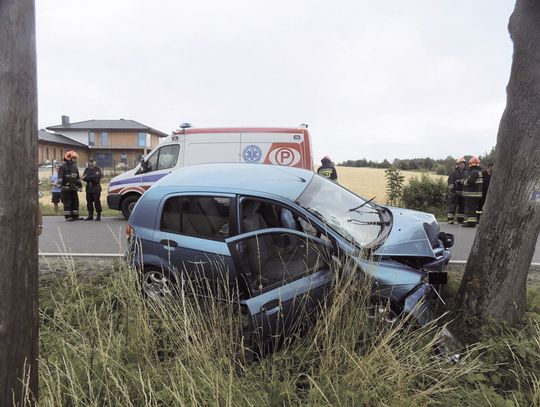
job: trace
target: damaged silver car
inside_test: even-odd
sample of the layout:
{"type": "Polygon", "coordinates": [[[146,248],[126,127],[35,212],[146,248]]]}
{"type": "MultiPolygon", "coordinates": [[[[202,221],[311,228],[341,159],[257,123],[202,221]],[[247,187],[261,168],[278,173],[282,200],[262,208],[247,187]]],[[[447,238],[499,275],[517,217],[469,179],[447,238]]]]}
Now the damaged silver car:
{"type": "Polygon", "coordinates": [[[431,214],[379,205],[372,199],[366,200],[343,187],[310,171],[294,168],[252,164],[205,164],[183,168],[163,178],[145,193],[137,203],[128,222],[129,257],[141,271],[143,292],[150,298],[160,298],[173,292],[183,276],[198,275],[204,269],[204,279],[222,280],[224,271],[231,288],[239,287],[240,304],[249,315],[254,329],[261,333],[263,340],[286,334],[296,317],[298,298],[307,297],[315,301],[306,302],[315,307],[330,293],[336,270],[343,261],[354,265],[353,269],[361,275],[371,277],[375,312],[383,308],[378,304],[390,304],[383,309],[390,313],[389,319],[408,313],[422,326],[432,321],[435,304],[440,301],[439,288],[448,281],[443,266],[449,262],[453,236],[440,231],[436,219],[431,214]]]}

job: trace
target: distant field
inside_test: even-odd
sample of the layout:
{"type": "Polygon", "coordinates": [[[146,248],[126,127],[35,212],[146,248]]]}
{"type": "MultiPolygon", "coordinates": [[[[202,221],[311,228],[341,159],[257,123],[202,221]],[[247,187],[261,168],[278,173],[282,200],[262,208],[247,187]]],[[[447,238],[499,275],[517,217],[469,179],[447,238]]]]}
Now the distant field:
{"type": "MultiPolygon", "coordinates": [[[[386,204],[386,186],[385,169],[345,167],[335,167],[338,174],[338,182],[342,185],[363,197],[369,199],[375,196],[376,203],[386,204]]],[[[421,172],[401,171],[405,178],[405,184],[411,177],[421,177],[421,172]]],[[[434,178],[441,178],[445,179],[447,177],[433,174],[428,174],[434,178]]]]}
{"type": "MultiPolygon", "coordinates": [[[[375,196],[375,202],[382,204],[386,204],[386,181],[384,169],[345,167],[336,167],[338,174],[338,181],[342,185],[363,197],[369,199],[375,196]]],[[[49,178],[52,170],[48,169],[39,171],[39,176],[44,182],[41,188],[45,195],[39,200],[44,206],[45,214],[53,214],[48,184],[48,176],[49,178]]],[[[109,210],[106,203],[107,188],[109,179],[102,183],[103,191],[101,197],[104,215],[110,216],[121,214],[117,211],[109,210]]],[[[413,177],[421,177],[421,172],[402,171],[406,182],[413,177]]],[[[81,213],[86,214],[86,209],[85,192],[79,194],[81,213]]],[[[439,177],[445,179],[446,177],[433,174],[428,174],[435,178],[439,177]]],[[[62,205],[60,205],[60,211],[62,211],[62,205]]]]}

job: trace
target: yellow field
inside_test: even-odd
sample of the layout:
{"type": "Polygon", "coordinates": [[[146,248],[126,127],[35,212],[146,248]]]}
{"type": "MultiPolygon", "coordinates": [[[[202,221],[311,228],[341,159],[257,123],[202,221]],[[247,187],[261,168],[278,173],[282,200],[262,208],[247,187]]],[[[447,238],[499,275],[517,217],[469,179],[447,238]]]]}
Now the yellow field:
{"type": "MultiPolygon", "coordinates": [[[[381,204],[386,204],[386,181],[384,169],[368,168],[342,167],[335,167],[338,174],[338,183],[351,190],[364,198],[369,199],[375,196],[374,201],[381,204]]],[[[405,184],[411,177],[421,177],[421,172],[401,171],[405,178],[405,184]]],[[[433,174],[428,174],[434,178],[441,178],[445,179],[447,177],[433,174]]]]}
{"type": "MultiPolygon", "coordinates": [[[[386,181],[384,169],[345,167],[336,167],[338,175],[338,182],[345,187],[351,190],[364,198],[369,199],[375,196],[374,201],[381,204],[386,204],[386,181]]],[[[108,211],[112,214],[118,214],[119,212],[113,211],[109,211],[106,203],[107,187],[107,183],[103,183],[101,199],[104,212],[108,211]]],[[[50,193],[47,189],[43,188],[44,195],[39,201],[45,205],[52,205],[50,193]]],[[[421,172],[401,171],[405,178],[405,184],[411,177],[421,177],[421,172]]],[[[79,196],[81,212],[86,213],[86,205],[85,194],[83,191],[79,196]]],[[[41,179],[46,180],[50,175],[50,169],[45,171],[41,170],[39,175],[41,179]]],[[[447,177],[433,174],[428,174],[435,178],[439,177],[445,179],[447,177]]],[[[60,203],[60,214],[62,214],[63,207],[60,203]]]]}

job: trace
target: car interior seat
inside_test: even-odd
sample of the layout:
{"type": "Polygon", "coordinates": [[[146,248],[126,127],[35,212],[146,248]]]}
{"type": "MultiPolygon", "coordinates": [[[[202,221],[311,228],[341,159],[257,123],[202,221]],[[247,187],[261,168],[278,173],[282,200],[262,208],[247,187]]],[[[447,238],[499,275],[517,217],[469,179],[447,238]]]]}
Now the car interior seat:
{"type": "MultiPolygon", "coordinates": [[[[307,265],[305,259],[305,254],[307,249],[305,245],[295,245],[291,248],[285,248],[291,244],[287,239],[280,245],[271,236],[265,235],[247,240],[247,260],[253,280],[257,281],[257,279],[265,285],[272,284],[306,272],[307,265]]],[[[251,200],[246,200],[243,204],[242,209],[243,227],[245,232],[255,231],[268,228],[268,225],[259,211],[261,205],[261,201],[251,200]]]]}

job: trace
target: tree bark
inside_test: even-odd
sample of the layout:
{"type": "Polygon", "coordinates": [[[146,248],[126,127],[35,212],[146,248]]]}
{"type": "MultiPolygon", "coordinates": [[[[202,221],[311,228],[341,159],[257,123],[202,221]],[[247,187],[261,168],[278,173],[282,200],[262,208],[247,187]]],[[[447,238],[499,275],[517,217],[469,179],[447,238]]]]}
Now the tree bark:
{"type": "Polygon", "coordinates": [[[514,48],[511,72],[507,90],[507,104],[500,123],[497,139],[495,167],[482,218],[466,267],[457,298],[457,303],[461,306],[463,322],[474,316],[481,324],[490,318],[514,324],[522,317],[525,310],[527,276],[540,230],[540,200],[537,195],[540,190],[540,0],[518,0],[509,22],[509,30],[514,48]]]}
{"type": "Polygon", "coordinates": [[[0,0],[0,222],[0,406],[23,405],[34,404],[28,397],[37,399],[38,387],[37,353],[38,349],[38,243],[36,232],[36,219],[38,200],[37,153],[37,96],[34,0],[0,0]]]}

